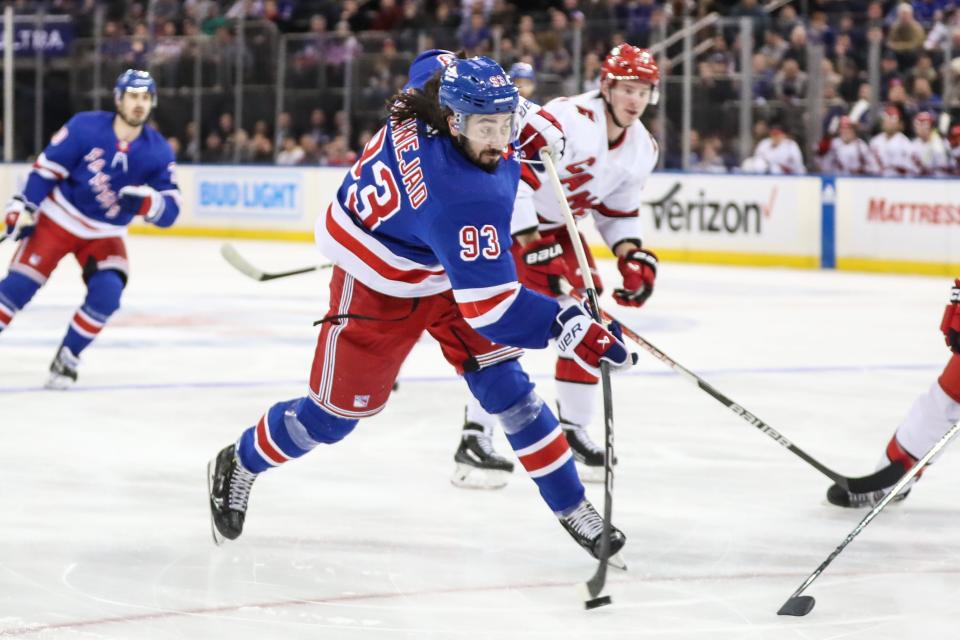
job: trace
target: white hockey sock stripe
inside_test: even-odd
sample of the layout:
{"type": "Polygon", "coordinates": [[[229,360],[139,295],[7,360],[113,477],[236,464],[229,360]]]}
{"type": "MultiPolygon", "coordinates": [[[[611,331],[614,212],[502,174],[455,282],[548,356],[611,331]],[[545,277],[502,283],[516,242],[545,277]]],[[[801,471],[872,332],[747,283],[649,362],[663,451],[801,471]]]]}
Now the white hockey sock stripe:
{"type": "Polygon", "coordinates": [[[272,466],[277,466],[289,460],[276,446],[275,448],[268,435],[267,422],[267,414],[263,415],[254,430],[254,447],[263,460],[272,466]]]}

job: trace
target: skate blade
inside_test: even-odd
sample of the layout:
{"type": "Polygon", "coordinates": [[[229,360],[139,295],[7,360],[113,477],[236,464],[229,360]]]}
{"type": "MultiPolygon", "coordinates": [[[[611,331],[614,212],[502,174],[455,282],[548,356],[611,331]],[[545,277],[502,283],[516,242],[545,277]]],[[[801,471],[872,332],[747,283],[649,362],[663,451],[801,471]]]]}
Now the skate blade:
{"type": "Polygon", "coordinates": [[[511,473],[506,471],[500,470],[481,469],[467,464],[457,463],[454,474],[451,478],[451,483],[460,488],[470,489],[493,490],[501,489],[508,484],[511,473]]]}
{"type": "Polygon", "coordinates": [[[618,552],[608,558],[608,565],[613,568],[617,569],[621,571],[627,571],[628,569],[625,559],[622,554],[622,552],[618,552]]]}
{"type": "Polygon", "coordinates": [[[210,512],[210,520],[211,534],[215,545],[221,546],[226,538],[220,534],[216,527],[213,516],[212,510],[212,506],[210,502],[213,489],[213,478],[215,469],[216,459],[215,458],[207,463],[207,484],[208,488],[207,499],[207,507],[210,512]]]}
{"type": "Polygon", "coordinates": [[[75,383],[72,379],[61,376],[51,376],[44,385],[44,389],[51,390],[62,391],[69,390],[75,383]]]}

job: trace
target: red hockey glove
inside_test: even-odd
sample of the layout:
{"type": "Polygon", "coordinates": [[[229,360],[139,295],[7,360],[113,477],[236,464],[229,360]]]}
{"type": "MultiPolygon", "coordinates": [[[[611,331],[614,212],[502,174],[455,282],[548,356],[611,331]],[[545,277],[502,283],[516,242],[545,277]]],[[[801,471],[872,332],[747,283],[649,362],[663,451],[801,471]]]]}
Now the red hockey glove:
{"type": "Polygon", "coordinates": [[[518,272],[521,283],[528,288],[548,296],[555,296],[560,294],[560,278],[567,278],[568,268],[563,256],[563,248],[554,238],[541,238],[519,247],[518,272]]]}
{"type": "Polygon", "coordinates": [[[622,331],[617,323],[612,323],[607,327],[593,320],[581,305],[574,303],[561,311],[553,322],[552,333],[556,341],[557,348],[561,355],[571,358],[586,371],[594,375],[599,375],[600,364],[603,360],[616,370],[625,370],[637,362],[637,354],[629,352],[622,339],[622,331]]]}
{"type": "Polygon", "coordinates": [[[617,303],[626,306],[641,307],[653,292],[655,279],[657,274],[658,260],[654,253],[641,249],[636,249],[631,251],[625,256],[618,259],[618,267],[623,277],[623,288],[614,290],[613,296],[617,303]]]}
{"type": "Polygon", "coordinates": [[[550,148],[554,155],[555,162],[559,163],[565,150],[566,139],[561,124],[548,112],[537,105],[522,98],[518,111],[521,129],[517,144],[521,158],[540,165],[540,150],[546,146],[550,148]]]}
{"type": "Polygon", "coordinates": [[[120,213],[130,215],[141,215],[149,222],[153,222],[162,215],[165,205],[163,197],[158,191],[147,185],[131,185],[122,188],[119,192],[120,213]]]}
{"type": "Polygon", "coordinates": [[[20,195],[14,195],[5,207],[4,226],[0,235],[0,241],[10,237],[16,242],[32,234],[37,222],[35,214],[37,207],[20,195]]]}
{"type": "Polygon", "coordinates": [[[951,288],[950,302],[945,309],[940,328],[944,335],[947,346],[955,353],[960,354],[960,278],[957,278],[952,289],[951,288]]]}

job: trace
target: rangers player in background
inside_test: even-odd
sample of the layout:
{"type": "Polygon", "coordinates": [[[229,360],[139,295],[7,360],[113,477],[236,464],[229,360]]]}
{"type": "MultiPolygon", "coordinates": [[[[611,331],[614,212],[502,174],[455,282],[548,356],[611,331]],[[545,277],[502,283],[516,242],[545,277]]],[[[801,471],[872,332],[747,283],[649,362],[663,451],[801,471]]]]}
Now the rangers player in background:
{"type": "MultiPolygon", "coordinates": [[[[639,211],[644,184],[657,164],[658,145],[639,119],[656,97],[659,71],[651,53],[626,44],[615,46],[602,64],[600,90],[547,103],[543,108],[562,125],[567,144],[557,168],[573,213],[579,221],[591,214],[602,238],[615,255],[623,284],[612,295],[619,304],[635,307],[643,305],[653,291],[658,262],[655,255],[643,247],[639,211]]],[[[560,295],[559,280],[566,279],[576,288],[584,287],[559,203],[538,162],[523,164],[511,228],[514,238],[513,253],[522,284],[551,298],[560,295]]],[[[584,481],[602,481],[605,451],[589,437],[588,428],[597,410],[598,378],[561,353],[555,368],[558,415],[584,481]]],[[[452,483],[467,488],[497,488],[506,484],[510,471],[496,466],[498,458],[488,446],[488,456],[472,449],[478,433],[490,433],[496,419],[473,398],[467,404],[461,444],[455,454],[456,467],[452,483]]],[[[603,288],[596,272],[592,273],[599,289],[603,288]]],[[[588,250],[591,267],[595,264],[588,250]]]]}
{"type": "MultiPolygon", "coordinates": [[[[889,491],[901,476],[912,468],[917,462],[960,418],[960,279],[956,279],[951,292],[950,299],[941,321],[941,328],[947,345],[953,353],[943,372],[926,393],[918,397],[889,442],[877,466],[877,470],[893,465],[897,465],[899,474],[885,488],[866,493],[852,493],[835,484],[828,489],[827,498],[832,504],[845,507],[871,507],[877,504],[889,491]]],[[[921,471],[894,500],[903,500],[924,471],[921,471]]]]}
{"type": "Polygon", "coordinates": [[[13,197],[6,209],[5,227],[0,237],[20,241],[6,277],[0,281],[0,331],[5,330],[16,313],[25,307],[65,255],[72,254],[81,266],[87,291],[85,300],[75,313],[50,368],[47,388],[66,389],[76,382],[80,354],[94,340],[117,309],[128,278],[128,263],[124,239],[128,225],[137,217],[162,228],[173,224],[179,213],[179,193],[175,178],[174,153],[165,138],[147,123],[156,102],[156,84],[146,71],[128,70],[119,76],[114,91],[116,112],[80,112],[70,119],[54,136],[34,164],[22,192],[13,197]]]}
{"type": "Polygon", "coordinates": [[[917,175],[939,177],[950,175],[951,169],[951,160],[949,148],[945,141],[936,130],[934,117],[929,111],[918,112],[913,121],[916,137],[912,140],[913,152],[913,158],[917,175]]]}
{"type": "Polygon", "coordinates": [[[869,145],[875,156],[880,166],[880,175],[888,177],[899,176],[908,176],[916,174],[916,165],[913,158],[913,146],[910,140],[902,132],[902,117],[898,108],[894,106],[889,106],[884,109],[881,120],[881,132],[872,138],[869,145]]]}
{"type": "Polygon", "coordinates": [[[510,67],[508,74],[518,89],[521,97],[528,100],[532,100],[537,87],[535,70],[529,63],[521,62],[517,62],[510,67]]]}
{"type": "Polygon", "coordinates": [[[822,170],[827,173],[832,173],[840,175],[879,175],[879,165],[875,156],[866,142],[858,136],[854,122],[848,116],[840,116],[838,127],[838,135],[832,138],[822,161],[822,170]]]}
{"type": "MultiPolygon", "coordinates": [[[[334,444],[348,435],[361,419],[382,411],[401,364],[425,329],[437,340],[446,359],[461,374],[487,411],[498,416],[511,444],[548,505],[566,531],[594,556],[598,555],[603,522],[585,495],[557,418],[539,398],[517,360],[521,347],[544,348],[551,339],[583,367],[595,373],[603,360],[615,369],[629,367],[634,361],[616,331],[593,321],[578,303],[564,305],[521,286],[510,253],[510,222],[520,171],[515,155],[505,153],[516,137],[518,93],[502,69],[487,57],[451,61],[420,90],[399,92],[390,102],[388,123],[374,135],[344,179],[330,207],[317,219],[316,236],[319,247],[334,263],[329,312],[320,331],[307,396],[275,404],[208,464],[210,508],[215,542],[237,538],[242,532],[250,491],[258,474],[306,454],[319,444],[334,444]]],[[[623,546],[625,536],[614,527],[610,543],[613,554],[623,546]]]]}

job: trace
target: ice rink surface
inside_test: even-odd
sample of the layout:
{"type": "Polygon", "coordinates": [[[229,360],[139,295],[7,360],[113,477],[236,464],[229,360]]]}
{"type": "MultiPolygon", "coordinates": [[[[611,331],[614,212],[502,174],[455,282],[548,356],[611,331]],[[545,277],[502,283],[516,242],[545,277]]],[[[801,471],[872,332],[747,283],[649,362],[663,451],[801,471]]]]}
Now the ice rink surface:
{"type": "MultiPolygon", "coordinates": [[[[503,491],[471,492],[451,487],[452,457],[459,436],[465,390],[428,338],[417,345],[386,411],[360,424],[350,438],[262,476],[255,486],[242,539],[218,549],[210,539],[205,481],[205,463],[276,401],[303,395],[317,331],[311,323],[326,314],[328,274],[318,273],[258,284],[233,271],[218,255],[219,241],[135,236],[129,242],[133,274],[121,310],[83,357],[79,385],[66,393],[43,391],[47,366],[83,293],[78,269],[70,258],[0,339],[0,420],[4,435],[0,475],[0,637],[145,639],[172,638],[594,639],[601,638],[871,640],[956,637],[960,588],[960,455],[950,449],[904,503],[883,512],[808,591],[819,603],[807,618],[778,618],[777,608],[866,514],[833,508],[824,501],[827,479],[643,352],[638,368],[614,380],[618,466],[614,522],[626,532],[629,571],[610,574],[614,606],[584,612],[576,587],[593,573],[596,564],[564,534],[522,472],[503,491]]],[[[937,327],[951,285],[948,279],[768,269],[725,268],[664,263],[649,306],[638,311],[606,306],[644,336],[829,466],[848,475],[868,474],[912,400],[932,383],[949,357],[937,327]]],[[[270,269],[295,268],[321,259],[308,244],[237,242],[248,258],[270,269]]],[[[552,352],[535,352],[524,358],[544,397],[553,399],[552,352]]],[[[614,264],[601,266],[608,283],[616,282],[614,264]]],[[[587,490],[599,507],[603,491],[594,484],[587,490]]],[[[14,247],[3,244],[0,259],[7,262],[14,247]]],[[[498,450],[510,451],[498,433],[498,450]]]]}

